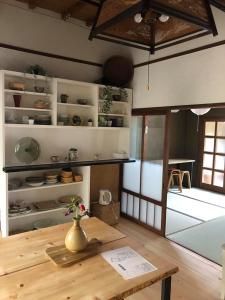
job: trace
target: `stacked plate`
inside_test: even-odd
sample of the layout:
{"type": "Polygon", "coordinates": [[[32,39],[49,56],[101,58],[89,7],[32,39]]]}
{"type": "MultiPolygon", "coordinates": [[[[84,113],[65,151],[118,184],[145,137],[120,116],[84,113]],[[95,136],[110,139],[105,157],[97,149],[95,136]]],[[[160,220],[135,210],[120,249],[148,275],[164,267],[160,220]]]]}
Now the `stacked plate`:
{"type": "Polygon", "coordinates": [[[9,212],[8,210],[9,217],[12,217],[17,216],[23,214],[27,214],[31,212],[32,212],[32,210],[29,206],[25,207],[23,207],[19,205],[15,204],[11,204],[9,207],[9,212]]]}
{"type": "Polygon", "coordinates": [[[73,174],[72,169],[68,168],[69,169],[64,169],[62,170],[60,176],[61,174],[61,183],[72,183],[73,181],[73,174]]]}
{"type": "Polygon", "coordinates": [[[49,172],[45,174],[45,183],[50,184],[54,184],[58,183],[58,174],[54,172],[49,172]]]}
{"type": "Polygon", "coordinates": [[[45,182],[45,178],[43,177],[26,177],[25,181],[27,185],[33,187],[37,187],[42,186],[45,182]]]}
{"type": "Polygon", "coordinates": [[[40,114],[36,116],[35,119],[35,124],[42,125],[51,125],[51,116],[49,115],[44,114],[40,114]]]}

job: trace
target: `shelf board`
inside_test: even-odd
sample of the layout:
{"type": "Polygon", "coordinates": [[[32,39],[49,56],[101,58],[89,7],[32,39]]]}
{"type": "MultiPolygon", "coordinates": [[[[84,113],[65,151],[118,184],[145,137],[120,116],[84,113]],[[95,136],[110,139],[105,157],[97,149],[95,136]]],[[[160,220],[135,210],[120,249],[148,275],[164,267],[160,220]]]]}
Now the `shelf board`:
{"type": "Polygon", "coordinates": [[[52,110],[50,109],[40,109],[36,108],[20,107],[15,107],[5,106],[6,111],[7,110],[11,110],[26,111],[42,111],[42,112],[44,111],[47,112],[45,111],[49,112],[52,110]]]}
{"type": "Polygon", "coordinates": [[[3,126],[6,128],[18,128],[37,129],[57,129],[76,130],[83,130],[81,129],[90,130],[114,130],[129,129],[129,127],[113,127],[87,126],[65,126],[47,125],[41,125],[33,124],[35,125],[23,124],[13,124],[7,123],[3,126]]]}
{"type": "Polygon", "coordinates": [[[109,116],[124,117],[128,117],[128,115],[126,114],[121,114],[107,113],[109,114],[103,113],[98,113],[99,116],[109,116]]]}
{"type": "Polygon", "coordinates": [[[30,91],[23,91],[17,90],[5,89],[5,91],[4,89],[5,93],[12,94],[30,95],[39,96],[45,96],[45,97],[53,95],[50,93],[41,93],[30,91]]]}
{"type": "Polygon", "coordinates": [[[55,188],[69,186],[78,185],[83,183],[83,181],[79,182],[75,182],[64,184],[65,183],[49,184],[45,184],[41,186],[37,187],[23,186],[21,188],[13,190],[8,190],[9,194],[13,193],[22,192],[37,190],[47,189],[51,188],[55,188]]]}
{"type": "MultiPolygon", "coordinates": [[[[120,104],[127,105],[130,103],[127,101],[112,101],[113,104],[120,104]]],[[[99,102],[102,103],[106,100],[100,99],[99,98],[99,102]]]]}
{"type": "Polygon", "coordinates": [[[66,211],[67,208],[63,207],[58,207],[60,208],[57,208],[49,210],[45,210],[41,211],[33,210],[31,213],[18,215],[16,216],[9,216],[9,220],[14,220],[21,219],[21,218],[33,216],[38,215],[53,213],[59,211],[66,211]]]}
{"type": "Polygon", "coordinates": [[[64,107],[68,106],[85,108],[94,108],[94,106],[92,105],[84,105],[73,103],[65,103],[57,102],[57,105],[62,106],[66,106],[64,107]]]}
{"type": "Polygon", "coordinates": [[[5,123],[4,126],[6,128],[31,128],[29,129],[33,128],[31,129],[37,128],[39,129],[58,128],[58,126],[50,125],[40,125],[36,124],[32,125],[28,124],[17,124],[5,123]]]}

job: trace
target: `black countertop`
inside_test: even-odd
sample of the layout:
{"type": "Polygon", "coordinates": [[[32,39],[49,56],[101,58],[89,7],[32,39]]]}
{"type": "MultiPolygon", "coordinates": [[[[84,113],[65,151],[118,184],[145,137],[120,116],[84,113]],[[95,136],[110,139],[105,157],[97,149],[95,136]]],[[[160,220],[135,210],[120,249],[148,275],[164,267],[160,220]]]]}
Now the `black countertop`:
{"type": "Polygon", "coordinates": [[[28,171],[45,170],[53,169],[66,168],[72,167],[89,166],[95,165],[114,164],[118,164],[131,163],[136,161],[132,159],[100,159],[98,160],[80,160],[67,162],[63,162],[51,163],[52,162],[46,163],[33,164],[25,165],[15,165],[7,166],[3,167],[3,171],[7,173],[18,172],[28,171]]]}

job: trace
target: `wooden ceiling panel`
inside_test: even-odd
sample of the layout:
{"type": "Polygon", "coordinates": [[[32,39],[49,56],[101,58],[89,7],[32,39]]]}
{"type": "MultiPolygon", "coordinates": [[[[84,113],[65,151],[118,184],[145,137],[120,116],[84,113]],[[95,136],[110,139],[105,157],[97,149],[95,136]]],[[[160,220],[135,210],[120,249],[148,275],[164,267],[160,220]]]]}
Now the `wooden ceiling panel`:
{"type": "MultiPolygon", "coordinates": [[[[98,8],[96,6],[83,2],[85,1],[75,0],[22,0],[18,0],[21,2],[26,3],[32,8],[39,7],[48,10],[53,11],[60,14],[65,15],[67,14],[74,18],[84,21],[89,24],[89,25],[93,23],[97,13],[98,8]]],[[[96,3],[99,1],[95,1],[96,3]]]]}
{"type": "MultiPolygon", "coordinates": [[[[139,43],[150,46],[153,41],[151,41],[151,36],[152,24],[147,24],[146,22],[138,23],[140,24],[135,23],[133,17],[130,17],[116,25],[109,28],[102,33],[103,34],[116,37],[122,39],[133,42],[139,43]]],[[[191,34],[198,32],[200,28],[196,26],[191,24],[175,18],[170,18],[168,22],[163,23],[158,20],[155,23],[155,44],[163,43],[167,42],[171,40],[177,39],[186,35],[191,34]]]]}
{"type": "Polygon", "coordinates": [[[205,0],[161,0],[157,0],[156,2],[163,4],[170,7],[188,14],[202,19],[207,21],[208,19],[207,12],[205,4],[205,0]]]}
{"type": "Polygon", "coordinates": [[[140,2],[140,0],[107,0],[103,3],[102,8],[100,15],[98,19],[97,26],[98,26],[104,23],[121,13],[128,9],[134,5],[140,2]]]}

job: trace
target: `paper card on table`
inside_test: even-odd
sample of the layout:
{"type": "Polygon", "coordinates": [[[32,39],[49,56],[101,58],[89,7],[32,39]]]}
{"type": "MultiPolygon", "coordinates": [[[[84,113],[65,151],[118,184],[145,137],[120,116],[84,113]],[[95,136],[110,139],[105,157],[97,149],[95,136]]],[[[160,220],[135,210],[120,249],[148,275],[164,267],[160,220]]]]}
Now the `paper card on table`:
{"type": "Polygon", "coordinates": [[[124,247],[117,249],[101,253],[102,257],[125,279],[131,279],[148,273],[157,270],[157,268],[131,248],[127,246],[128,247],[124,247]]]}

